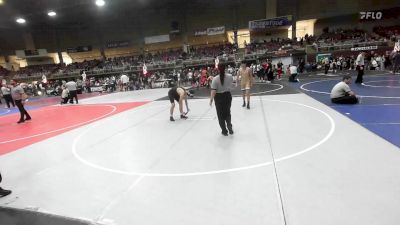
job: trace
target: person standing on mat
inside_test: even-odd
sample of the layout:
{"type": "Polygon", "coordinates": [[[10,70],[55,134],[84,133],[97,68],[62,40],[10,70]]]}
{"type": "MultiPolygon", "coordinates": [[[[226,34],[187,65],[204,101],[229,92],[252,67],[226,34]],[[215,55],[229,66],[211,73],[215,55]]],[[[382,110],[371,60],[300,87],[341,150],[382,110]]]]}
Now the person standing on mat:
{"type": "Polygon", "coordinates": [[[25,109],[24,107],[24,103],[26,99],[26,95],[21,85],[17,85],[17,84],[14,80],[10,80],[12,81],[10,82],[13,88],[11,90],[12,98],[14,99],[15,103],[18,108],[20,112],[20,118],[18,122],[17,121],[18,124],[21,123],[25,122],[25,120],[31,120],[31,117],[25,109]]]}
{"type": "Polygon", "coordinates": [[[344,75],[342,81],[335,85],[332,90],[330,95],[332,103],[343,104],[355,104],[359,103],[359,101],[354,92],[350,89],[349,85],[351,84],[351,76],[349,75],[344,75]]]}
{"type": "Polygon", "coordinates": [[[175,121],[173,117],[174,110],[175,106],[175,102],[176,100],[179,104],[180,117],[181,119],[185,119],[189,118],[185,115],[190,111],[189,109],[187,100],[187,96],[191,96],[191,93],[187,92],[184,88],[180,87],[174,87],[169,90],[168,95],[169,99],[171,103],[170,114],[170,121],[175,121]],[[185,102],[187,111],[185,114],[183,111],[183,102],[185,102]]]}
{"type": "Polygon", "coordinates": [[[365,56],[365,52],[361,52],[357,57],[356,62],[355,60],[356,68],[356,69],[358,72],[357,78],[355,82],[356,83],[362,84],[363,82],[363,78],[365,67],[365,62],[364,60],[365,56]]]}
{"type": "Polygon", "coordinates": [[[248,67],[247,66],[245,62],[243,61],[239,70],[238,73],[236,84],[237,87],[240,78],[240,80],[241,88],[243,100],[243,104],[242,107],[246,107],[246,96],[247,98],[247,109],[250,109],[250,91],[253,84],[253,79],[251,69],[248,67]]]}
{"type": "MultiPolygon", "coordinates": [[[[12,193],[12,191],[8,190],[6,190],[0,187],[0,197],[4,197],[12,193]]],[[[1,172],[0,175],[0,184],[2,180],[1,172]]]]}
{"type": "Polygon", "coordinates": [[[231,117],[231,107],[232,99],[231,90],[233,81],[233,77],[229,74],[225,74],[225,67],[222,63],[218,67],[219,71],[219,75],[213,78],[211,86],[210,106],[212,106],[213,101],[215,98],[215,103],[219,124],[222,131],[222,135],[228,136],[228,131],[231,136],[234,132],[232,128],[231,117]]]}
{"type": "Polygon", "coordinates": [[[10,102],[14,108],[15,106],[15,104],[13,99],[11,95],[11,89],[9,86],[8,88],[6,84],[3,84],[1,88],[1,91],[3,95],[4,100],[5,99],[7,106],[5,107],[10,108],[10,102]]]}

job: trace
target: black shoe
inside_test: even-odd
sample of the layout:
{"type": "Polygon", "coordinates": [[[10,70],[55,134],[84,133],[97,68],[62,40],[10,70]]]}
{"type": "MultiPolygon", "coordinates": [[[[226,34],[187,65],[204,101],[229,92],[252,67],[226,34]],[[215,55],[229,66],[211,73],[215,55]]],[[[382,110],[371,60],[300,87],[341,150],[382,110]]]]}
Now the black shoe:
{"type": "Polygon", "coordinates": [[[250,106],[248,102],[247,107],[247,109],[250,109],[250,106]]]}
{"type": "Polygon", "coordinates": [[[175,121],[173,117],[171,115],[170,120],[171,121],[173,121],[171,122],[175,121]]]}
{"type": "Polygon", "coordinates": [[[5,190],[1,188],[0,188],[0,197],[4,197],[12,193],[13,192],[9,190],[5,190]]]}
{"type": "Polygon", "coordinates": [[[235,134],[234,133],[233,129],[231,127],[230,129],[228,128],[230,136],[231,135],[235,134]]]}
{"type": "Polygon", "coordinates": [[[188,117],[182,114],[180,117],[182,119],[188,119],[188,117]]]}
{"type": "Polygon", "coordinates": [[[32,119],[31,117],[28,117],[24,120],[27,121],[28,121],[32,119]]]}
{"type": "Polygon", "coordinates": [[[244,101],[242,107],[246,107],[246,103],[244,101]]]}
{"type": "Polygon", "coordinates": [[[224,136],[228,136],[228,132],[227,131],[223,131],[220,133],[224,136]]]}
{"type": "Polygon", "coordinates": [[[16,123],[21,124],[19,123],[24,123],[26,121],[24,120],[20,120],[16,123]]]}

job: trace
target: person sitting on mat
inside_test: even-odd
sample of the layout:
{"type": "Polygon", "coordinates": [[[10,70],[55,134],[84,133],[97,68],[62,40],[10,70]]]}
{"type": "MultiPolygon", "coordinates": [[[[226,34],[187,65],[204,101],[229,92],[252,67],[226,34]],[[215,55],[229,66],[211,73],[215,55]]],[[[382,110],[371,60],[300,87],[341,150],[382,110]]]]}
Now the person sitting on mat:
{"type": "Polygon", "coordinates": [[[189,112],[189,109],[187,100],[187,96],[188,96],[192,97],[192,93],[189,92],[184,89],[185,88],[179,87],[174,87],[169,90],[168,95],[169,99],[171,103],[170,114],[170,121],[175,121],[173,117],[173,114],[175,106],[175,102],[176,100],[179,104],[179,109],[181,114],[180,117],[181,119],[185,119],[189,118],[185,115],[189,112]],[[183,111],[183,101],[185,101],[187,111],[185,114],[183,111]]]}
{"type": "Polygon", "coordinates": [[[359,103],[359,101],[354,92],[350,89],[349,85],[351,82],[351,76],[349,75],[344,75],[342,81],[335,85],[332,90],[330,95],[332,103],[343,104],[355,104],[359,103]]]}

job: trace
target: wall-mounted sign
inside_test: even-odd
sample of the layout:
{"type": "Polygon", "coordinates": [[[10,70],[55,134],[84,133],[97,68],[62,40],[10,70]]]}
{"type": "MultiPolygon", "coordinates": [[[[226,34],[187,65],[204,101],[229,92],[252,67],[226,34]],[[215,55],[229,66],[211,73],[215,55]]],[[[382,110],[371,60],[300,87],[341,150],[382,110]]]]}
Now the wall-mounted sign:
{"type": "Polygon", "coordinates": [[[145,44],[150,44],[157,43],[166,42],[170,41],[170,37],[169,34],[165,34],[167,35],[163,35],[153,36],[145,37],[145,44]]]}
{"type": "Polygon", "coordinates": [[[225,27],[223,26],[219,26],[221,27],[208,28],[207,31],[207,35],[211,36],[214,35],[224,34],[225,32],[225,27]]]}
{"type": "Polygon", "coordinates": [[[366,46],[362,47],[357,47],[351,48],[351,51],[363,51],[374,50],[378,49],[378,46],[366,46]]]}
{"type": "Polygon", "coordinates": [[[252,31],[257,31],[264,30],[268,29],[281,27],[290,26],[292,25],[292,16],[290,15],[288,16],[286,16],[269,19],[264,19],[252,21],[249,21],[249,30],[252,31]]]}
{"type": "Polygon", "coordinates": [[[83,52],[87,52],[92,51],[92,46],[77,46],[79,47],[75,47],[67,48],[67,52],[70,53],[83,52]]]}
{"type": "Polygon", "coordinates": [[[106,46],[108,47],[106,48],[115,48],[126,47],[130,45],[130,41],[111,41],[113,42],[108,42],[106,46]]]}

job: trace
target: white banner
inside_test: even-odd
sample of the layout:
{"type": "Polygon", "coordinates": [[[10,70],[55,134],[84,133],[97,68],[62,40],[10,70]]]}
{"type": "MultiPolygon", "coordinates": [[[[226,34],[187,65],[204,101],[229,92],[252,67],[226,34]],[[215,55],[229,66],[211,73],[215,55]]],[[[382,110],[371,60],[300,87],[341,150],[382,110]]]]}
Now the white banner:
{"type": "Polygon", "coordinates": [[[378,46],[365,46],[363,47],[359,47],[351,48],[351,51],[363,51],[370,50],[374,50],[378,49],[378,46]]]}
{"type": "Polygon", "coordinates": [[[198,30],[200,31],[195,31],[195,36],[206,36],[207,34],[207,30],[198,30]]]}
{"type": "Polygon", "coordinates": [[[150,44],[157,43],[166,42],[170,41],[170,37],[169,34],[165,34],[167,35],[163,35],[153,36],[145,37],[145,44],[150,44]]]}
{"type": "Polygon", "coordinates": [[[209,28],[207,30],[207,35],[211,36],[214,35],[224,34],[225,32],[225,27],[223,26],[219,27],[209,28]]]}
{"type": "Polygon", "coordinates": [[[48,53],[46,49],[39,49],[35,50],[16,50],[16,56],[20,58],[25,58],[42,57],[47,57],[48,55],[48,53]]]}

